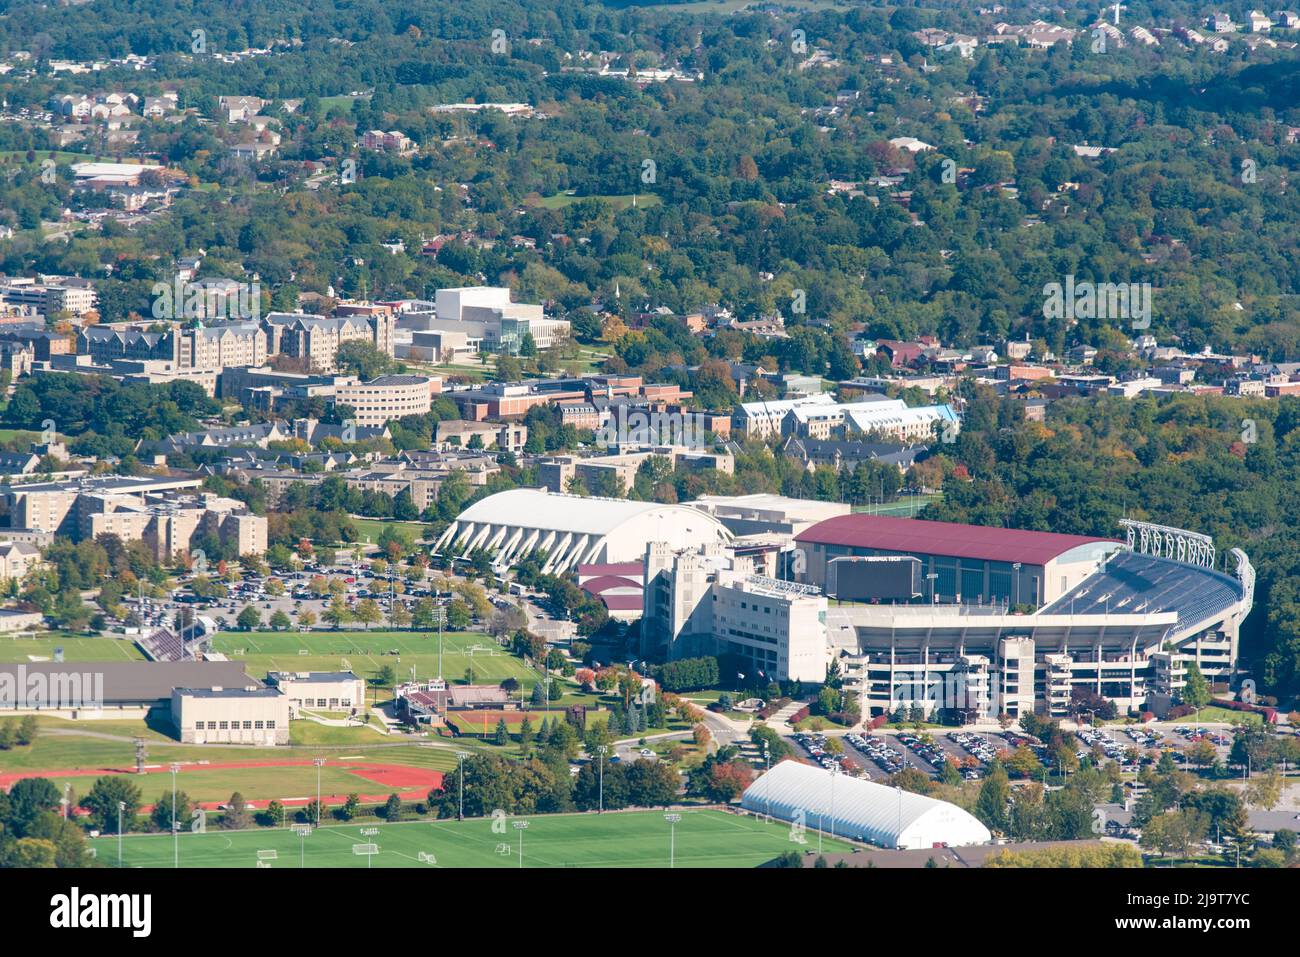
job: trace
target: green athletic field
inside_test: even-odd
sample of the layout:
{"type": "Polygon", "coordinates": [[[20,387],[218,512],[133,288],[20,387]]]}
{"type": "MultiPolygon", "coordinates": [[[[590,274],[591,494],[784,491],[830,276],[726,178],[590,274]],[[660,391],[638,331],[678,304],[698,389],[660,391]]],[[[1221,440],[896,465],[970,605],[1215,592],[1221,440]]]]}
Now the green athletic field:
{"type": "MultiPolygon", "coordinates": [[[[260,853],[271,868],[321,867],[368,867],[368,857],[353,852],[353,845],[372,844],[378,846],[369,867],[519,867],[519,832],[508,819],[494,831],[491,819],[476,819],[331,826],[322,827],[304,839],[286,829],[182,834],[178,845],[182,867],[257,867],[260,853]],[[419,855],[432,855],[432,864],[419,855]]],[[[661,810],[603,814],[542,815],[524,818],[529,824],[523,836],[523,867],[669,867],[670,826],[661,810]]],[[[754,867],[800,845],[790,842],[790,825],[710,810],[681,811],[675,830],[674,865],[684,867],[754,867]]],[[[122,840],[123,867],[172,867],[174,843],[168,834],[125,836],[122,840]]],[[[102,864],[116,865],[118,838],[107,835],[91,842],[102,864]]],[[[853,845],[826,838],[822,844],[827,852],[849,852],[853,845]]],[[[817,851],[817,835],[808,833],[802,850],[817,851]]]]}
{"type": "MultiPolygon", "coordinates": [[[[438,632],[376,630],[368,632],[361,630],[315,630],[310,632],[230,631],[217,633],[211,648],[245,664],[249,673],[259,679],[272,670],[313,671],[353,670],[358,676],[368,679],[375,677],[385,664],[391,666],[398,679],[409,679],[413,665],[420,680],[438,675],[438,632]]],[[[539,676],[485,633],[445,632],[443,638],[442,674],[450,681],[462,681],[472,665],[475,682],[496,684],[512,676],[529,689],[539,676]]]]}

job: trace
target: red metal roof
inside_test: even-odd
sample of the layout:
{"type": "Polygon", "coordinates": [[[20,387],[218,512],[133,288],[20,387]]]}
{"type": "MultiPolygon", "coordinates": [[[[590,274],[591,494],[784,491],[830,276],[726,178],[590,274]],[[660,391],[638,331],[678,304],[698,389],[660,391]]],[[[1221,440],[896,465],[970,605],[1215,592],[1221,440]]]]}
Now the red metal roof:
{"type": "Polygon", "coordinates": [[[639,578],[644,574],[644,563],[640,561],[630,562],[599,564],[585,564],[577,566],[577,572],[580,579],[610,575],[639,578]]]}
{"type": "Polygon", "coordinates": [[[831,518],[813,525],[796,537],[797,541],[921,555],[935,555],[984,560],[1042,565],[1071,549],[1087,544],[1114,541],[1106,538],[859,514],[831,518]]]}

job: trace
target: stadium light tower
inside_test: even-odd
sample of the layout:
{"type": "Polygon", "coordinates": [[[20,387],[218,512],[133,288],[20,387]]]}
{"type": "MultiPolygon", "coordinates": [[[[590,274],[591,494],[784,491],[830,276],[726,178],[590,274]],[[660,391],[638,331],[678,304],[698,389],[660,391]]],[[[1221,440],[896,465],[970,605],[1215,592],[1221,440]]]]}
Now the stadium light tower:
{"type": "Polygon", "coordinates": [[[529,827],[529,822],[525,820],[513,822],[513,826],[517,831],[519,835],[519,852],[518,865],[522,870],[523,864],[523,843],[524,831],[529,827]]]}
{"type": "Polygon", "coordinates": [[[600,757],[599,770],[598,805],[598,814],[603,812],[603,770],[605,762],[605,756],[608,751],[608,745],[597,745],[597,751],[600,757]]]}
{"type": "Polygon", "coordinates": [[[468,756],[466,752],[457,751],[458,765],[458,820],[462,822],[464,818],[463,805],[463,787],[464,783],[463,768],[464,759],[468,756]]]}
{"type": "Polygon", "coordinates": [[[176,785],[177,781],[176,777],[180,767],[180,763],[172,762],[170,768],[172,779],[172,806],[171,825],[174,841],[174,868],[179,868],[179,834],[178,823],[176,819],[177,806],[176,785]]]}
{"type": "Polygon", "coordinates": [[[1014,605],[1019,606],[1019,589],[1020,571],[1022,567],[1022,562],[1014,562],[1012,566],[1013,568],[1013,585],[1015,598],[1014,605]]]}
{"type": "Polygon", "coordinates": [[[665,815],[665,819],[670,825],[670,869],[675,868],[675,826],[681,819],[680,813],[669,813],[665,815]]]}
{"type": "Polygon", "coordinates": [[[123,813],[126,807],[125,802],[119,800],[118,805],[118,867],[122,868],[122,831],[123,827],[122,823],[123,817],[123,813]]]}
{"type": "Polygon", "coordinates": [[[321,802],[321,769],[327,760],[323,758],[317,758],[312,760],[317,770],[317,800],[315,812],[315,825],[319,827],[323,817],[323,810],[321,802]]]}

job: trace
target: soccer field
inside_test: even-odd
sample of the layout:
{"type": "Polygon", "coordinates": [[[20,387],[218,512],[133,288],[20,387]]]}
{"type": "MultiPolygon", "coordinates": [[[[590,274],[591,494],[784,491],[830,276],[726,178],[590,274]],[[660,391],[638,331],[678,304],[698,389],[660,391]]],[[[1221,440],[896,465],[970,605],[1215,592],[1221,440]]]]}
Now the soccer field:
{"type": "MultiPolygon", "coordinates": [[[[520,867],[519,848],[520,832],[511,820],[474,819],[461,822],[446,820],[322,827],[304,838],[286,829],[181,834],[179,845],[181,867],[257,867],[259,859],[272,868],[459,867],[493,868],[520,867]],[[354,851],[355,845],[375,844],[373,857],[354,851]]],[[[523,867],[669,867],[671,829],[662,811],[530,816],[523,837],[523,867]]],[[[790,825],[705,809],[679,812],[681,819],[675,826],[673,856],[675,867],[755,867],[790,849],[817,850],[817,835],[808,832],[804,846],[790,842],[790,825]]],[[[123,867],[173,867],[173,842],[168,834],[125,836],[122,840],[123,867]]],[[[91,842],[101,863],[111,867],[117,864],[118,838],[106,835],[91,842]]],[[[823,839],[824,851],[843,852],[853,849],[847,842],[823,839]]]]}
{"type": "MultiPolygon", "coordinates": [[[[211,648],[245,664],[249,673],[260,679],[269,671],[318,671],[351,670],[364,679],[374,678],[385,664],[391,667],[399,679],[409,679],[413,665],[420,680],[438,676],[439,642],[438,632],[374,630],[318,630],[309,632],[229,631],[217,633],[211,648]]],[[[476,682],[496,684],[511,676],[529,689],[539,676],[485,633],[447,632],[442,635],[442,674],[450,681],[461,681],[472,666],[476,682]]]]}

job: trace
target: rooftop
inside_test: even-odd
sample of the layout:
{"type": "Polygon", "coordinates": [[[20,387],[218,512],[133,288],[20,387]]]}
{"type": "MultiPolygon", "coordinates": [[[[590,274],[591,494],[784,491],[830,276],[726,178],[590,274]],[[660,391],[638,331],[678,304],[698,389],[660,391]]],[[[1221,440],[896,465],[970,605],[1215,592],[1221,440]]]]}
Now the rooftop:
{"type": "Polygon", "coordinates": [[[1107,538],[858,514],[827,519],[797,535],[796,541],[918,555],[925,554],[994,561],[1043,565],[1073,549],[1089,545],[1120,544],[1107,538]]]}

